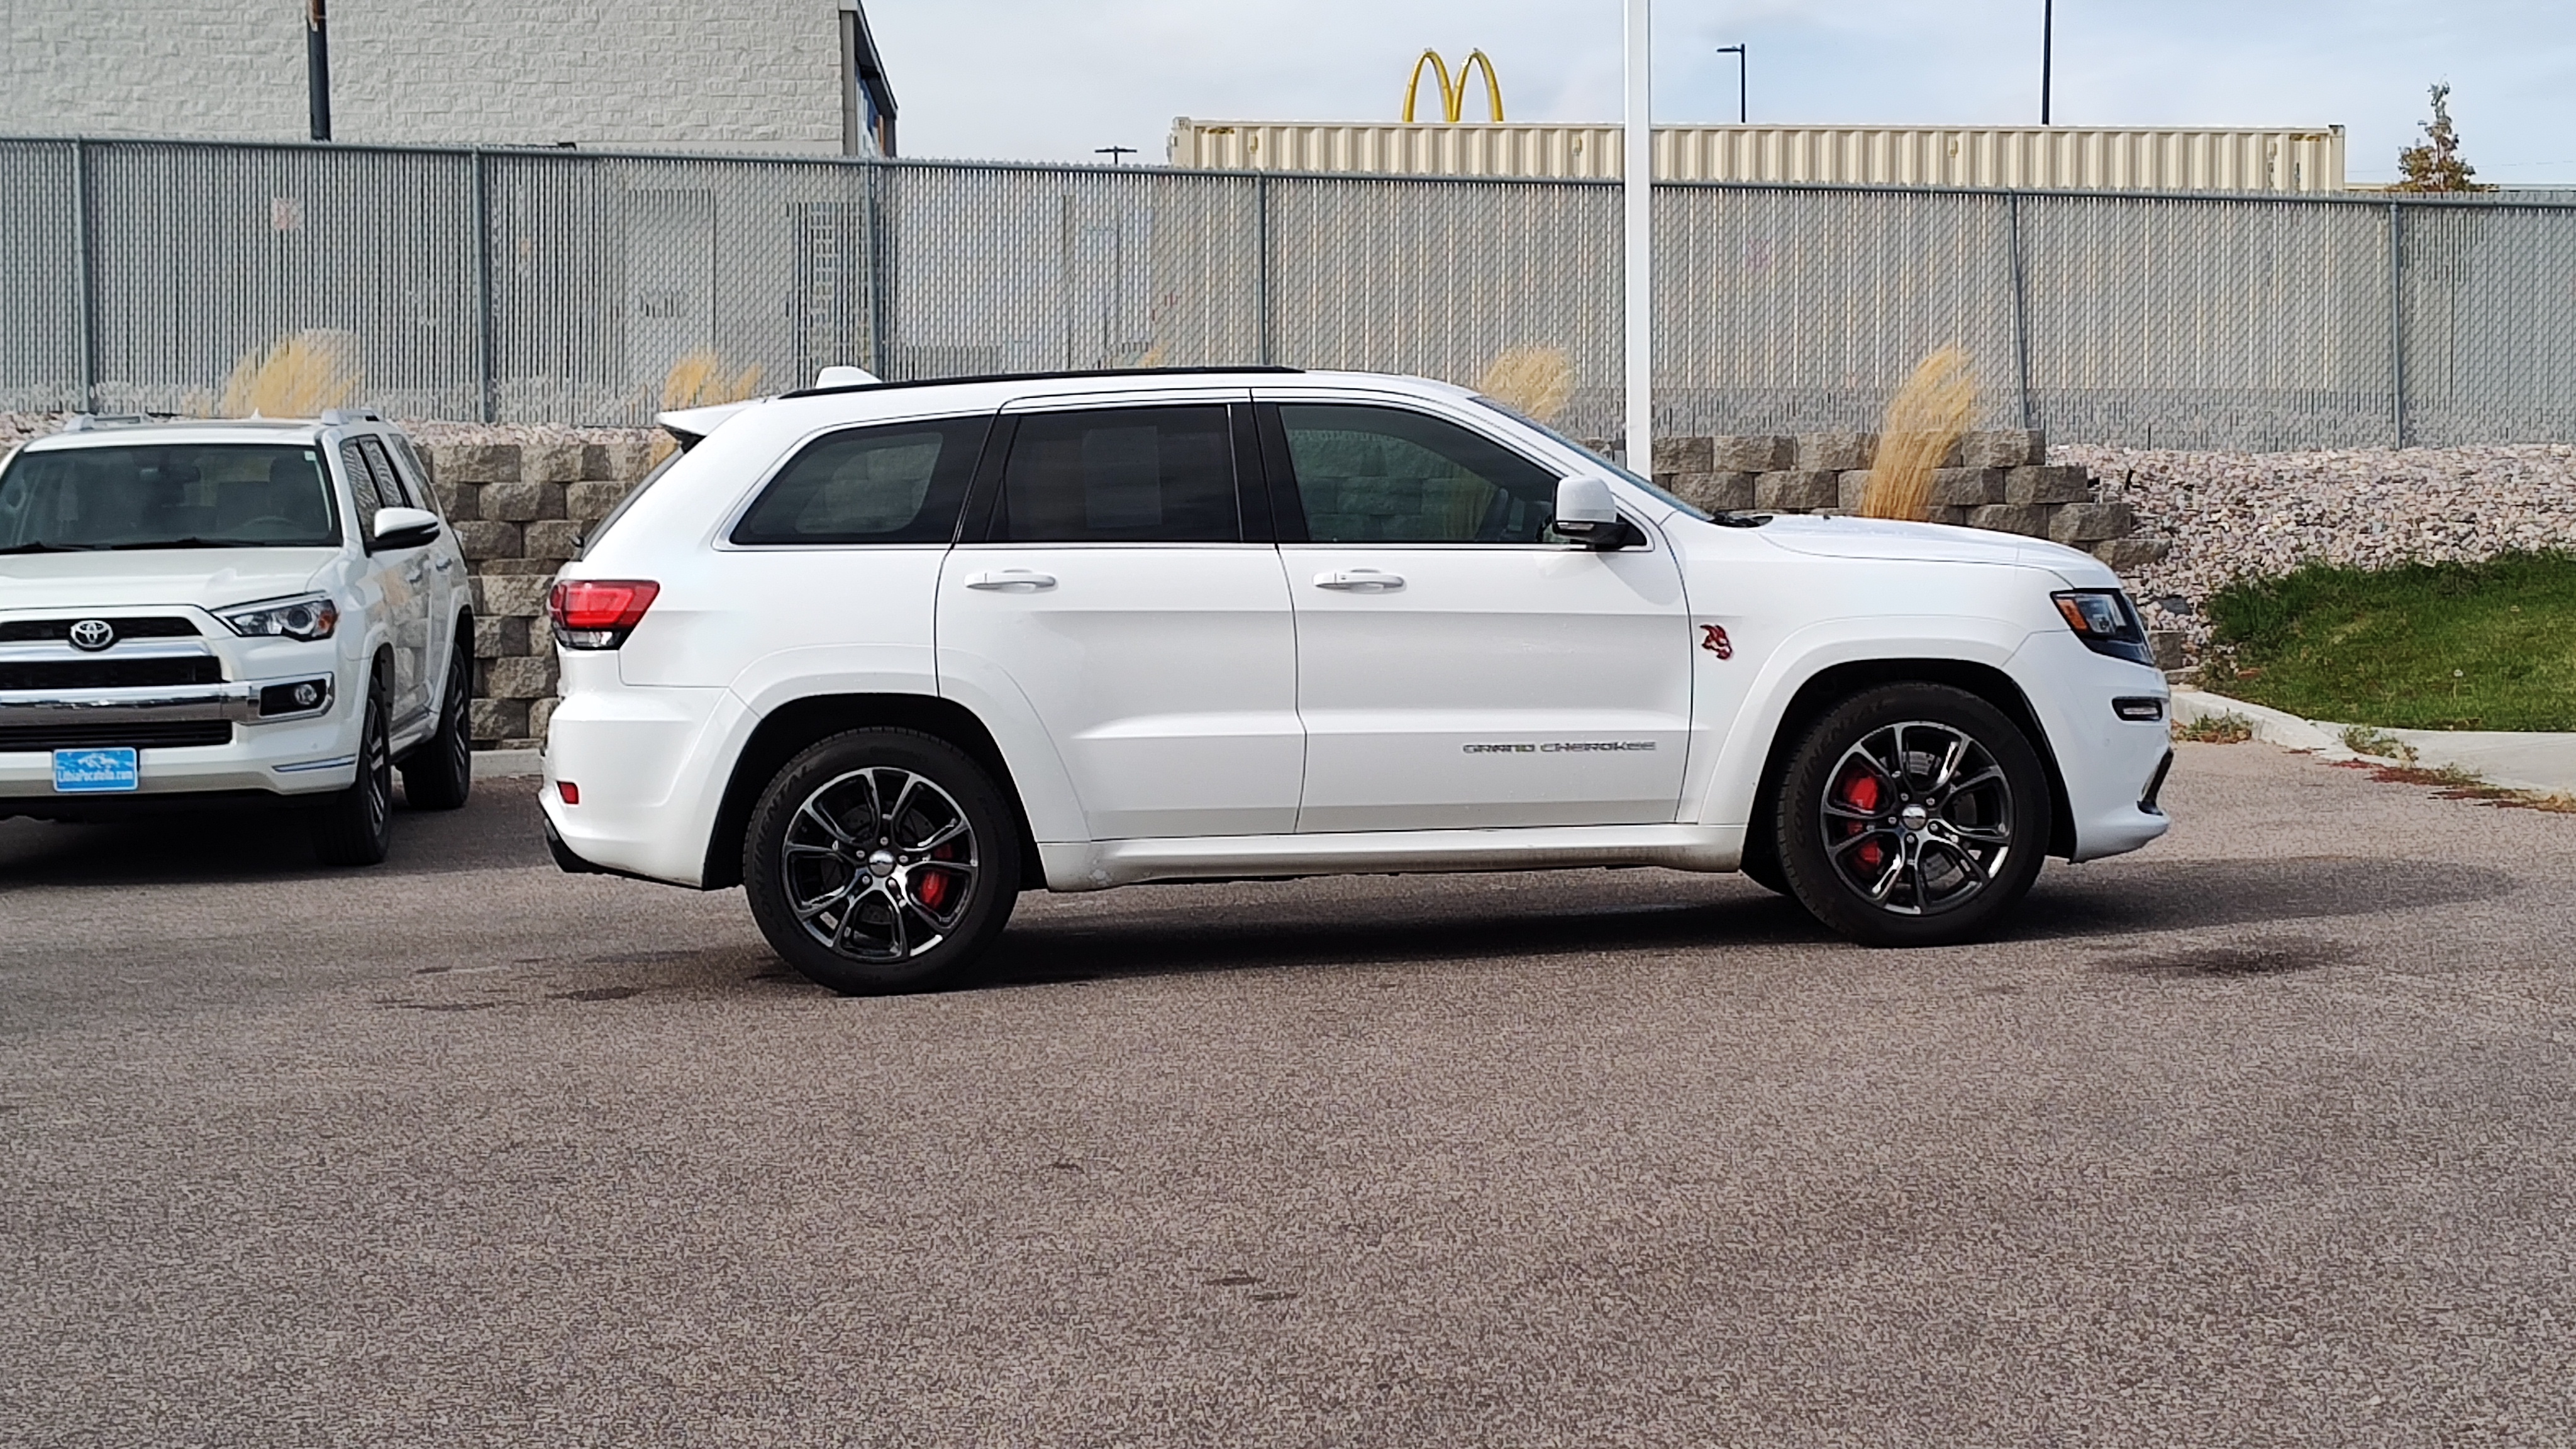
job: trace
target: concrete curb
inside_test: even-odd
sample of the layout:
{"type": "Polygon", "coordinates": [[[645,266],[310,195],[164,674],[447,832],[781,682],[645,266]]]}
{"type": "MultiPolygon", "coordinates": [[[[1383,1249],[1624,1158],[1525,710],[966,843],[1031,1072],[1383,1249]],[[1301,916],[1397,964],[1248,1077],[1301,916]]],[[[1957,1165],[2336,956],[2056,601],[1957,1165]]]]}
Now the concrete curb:
{"type": "MultiPolygon", "coordinates": [[[[2576,732],[2462,732],[2374,728],[2373,732],[2402,742],[2415,753],[2414,765],[2430,769],[2455,768],[2502,788],[2551,794],[2576,793],[2576,732]]],[[[2232,713],[2248,722],[2256,739],[2332,761],[2364,759],[2393,764],[2387,757],[2360,754],[2344,744],[2344,723],[2312,720],[2198,689],[2176,688],[2173,698],[2173,719],[2187,724],[2232,713]]]]}
{"type": "Polygon", "coordinates": [[[475,750],[473,757],[472,777],[477,780],[504,778],[533,777],[542,774],[542,754],[536,749],[475,750]]]}

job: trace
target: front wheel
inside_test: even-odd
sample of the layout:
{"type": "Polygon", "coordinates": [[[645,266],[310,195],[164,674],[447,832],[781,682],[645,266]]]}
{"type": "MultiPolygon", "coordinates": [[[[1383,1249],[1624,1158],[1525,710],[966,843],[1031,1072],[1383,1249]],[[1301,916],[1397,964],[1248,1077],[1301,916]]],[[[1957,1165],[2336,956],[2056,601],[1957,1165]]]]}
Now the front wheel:
{"type": "Polygon", "coordinates": [[[441,695],[436,731],[401,762],[400,769],[407,803],[417,809],[452,810],[466,804],[472,784],[472,749],[469,704],[473,673],[471,636],[461,630],[452,651],[441,695]]]}
{"type": "Polygon", "coordinates": [[[1983,935],[2026,893],[2038,874],[2049,835],[2050,797],[2046,772],[2025,732],[1987,701],[1960,689],[1929,684],[1898,684],[1867,690],[1832,709],[1801,738],[1772,803],[1775,850],[1790,891],[1820,922],[1855,941],[1876,946],[1953,945],[1983,935]]]}
{"type": "Polygon", "coordinates": [[[317,807],[312,823],[312,839],[321,863],[332,866],[365,866],[381,863],[389,853],[393,776],[389,747],[388,705],[379,670],[361,704],[362,716],[356,777],[352,784],[317,807]]]}
{"type": "Polygon", "coordinates": [[[833,736],[800,753],[775,775],[752,813],[745,843],[744,880],[754,918],[773,949],[800,974],[844,994],[876,994],[927,988],[967,967],[999,935],[1015,902],[1020,874],[1019,839],[1010,808],[988,774],[966,755],[933,736],[901,729],[862,729],[833,736]]]}

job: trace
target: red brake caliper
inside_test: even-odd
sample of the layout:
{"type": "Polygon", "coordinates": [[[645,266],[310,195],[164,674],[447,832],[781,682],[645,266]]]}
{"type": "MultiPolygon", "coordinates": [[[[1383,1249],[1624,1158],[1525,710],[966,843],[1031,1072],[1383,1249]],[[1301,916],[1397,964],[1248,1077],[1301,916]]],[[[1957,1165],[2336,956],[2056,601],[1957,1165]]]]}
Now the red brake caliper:
{"type": "MultiPolygon", "coordinates": [[[[1842,803],[1854,810],[1875,815],[1882,800],[1882,788],[1876,776],[1866,771],[1855,771],[1843,784],[1838,793],[1842,803]]],[[[1875,872],[1885,863],[1885,850],[1878,841],[1870,840],[1862,843],[1854,852],[1855,859],[1864,870],[1875,872]]],[[[1861,833],[1869,827],[1861,821],[1841,820],[1839,824],[1845,840],[1861,833]]]]}

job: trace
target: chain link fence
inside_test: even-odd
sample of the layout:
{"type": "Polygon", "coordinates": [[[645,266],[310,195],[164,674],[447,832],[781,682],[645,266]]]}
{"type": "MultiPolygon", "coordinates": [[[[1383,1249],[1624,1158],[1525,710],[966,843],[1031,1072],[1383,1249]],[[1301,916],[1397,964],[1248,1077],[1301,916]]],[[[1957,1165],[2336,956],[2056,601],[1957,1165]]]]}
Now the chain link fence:
{"type": "MultiPolygon", "coordinates": [[[[610,425],[647,422],[678,372],[774,392],[843,362],[896,378],[1075,368],[1264,362],[1416,373],[1473,384],[1507,348],[1556,347],[1573,366],[1570,430],[1612,437],[1621,414],[1619,197],[1615,184],[854,161],[117,141],[0,141],[1,409],[187,412],[211,408],[241,359],[297,334],[332,335],[360,373],[360,399],[397,416],[610,425]]],[[[1656,191],[1657,427],[1673,434],[1865,430],[1924,354],[1954,343],[1970,357],[1988,423],[2043,427],[2059,440],[2222,450],[2576,439],[2576,206],[2431,200],[2074,194],[1686,184],[1656,191]]]]}

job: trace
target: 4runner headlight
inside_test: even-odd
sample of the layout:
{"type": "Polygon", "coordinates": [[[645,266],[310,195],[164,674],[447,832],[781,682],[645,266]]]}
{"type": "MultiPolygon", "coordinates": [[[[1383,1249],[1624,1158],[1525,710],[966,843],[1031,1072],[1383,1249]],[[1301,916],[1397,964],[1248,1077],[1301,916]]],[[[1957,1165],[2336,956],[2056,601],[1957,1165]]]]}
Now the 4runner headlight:
{"type": "Polygon", "coordinates": [[[312,595],[262,601],[213,612],[236,633],[248,637],[282,637],[311,641],[332,637],[338,617],[336,606],[327,595],[312,595]]]}

